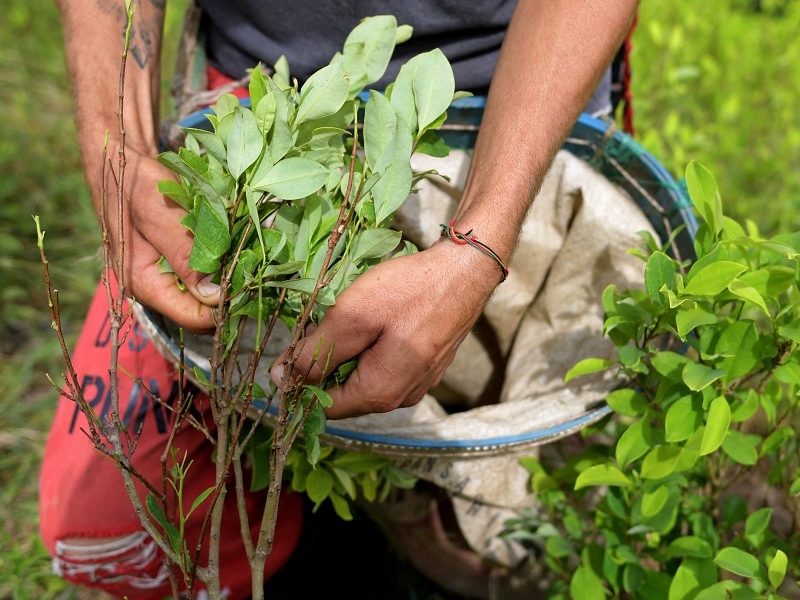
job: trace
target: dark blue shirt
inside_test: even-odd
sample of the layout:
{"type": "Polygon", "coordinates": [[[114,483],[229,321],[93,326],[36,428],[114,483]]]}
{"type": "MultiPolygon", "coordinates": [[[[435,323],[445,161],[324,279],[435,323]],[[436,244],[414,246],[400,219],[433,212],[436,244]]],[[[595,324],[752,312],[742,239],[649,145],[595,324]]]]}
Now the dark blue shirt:
{"type": "Polygon", "coordinates": [[[414,26],[414,34],[410,40],[398,46],[384,79],[374,86],[379,89],[395,78],[400,66],[414,55],[439,47],[452,64],[458,89],[482,93],[488,88],[501,44],[517,0],[360,0],[343,1],[323,0],[198,0],[205,13],[204,25],[207,57],[212,65],[231,77],[240,77],[259,62],[271,65],[282,55],[286,55],[292,75],[302,82],[314,72],[327,64],[336,52],[341,50],[348,33],[367,15],[394,14],[399,23],[414,26]]]}

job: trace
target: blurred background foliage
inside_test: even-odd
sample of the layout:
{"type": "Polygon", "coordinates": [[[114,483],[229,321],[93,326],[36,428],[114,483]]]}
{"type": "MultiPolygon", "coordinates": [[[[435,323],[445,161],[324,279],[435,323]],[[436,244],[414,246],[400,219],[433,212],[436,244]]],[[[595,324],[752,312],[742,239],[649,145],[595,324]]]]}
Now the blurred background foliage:
{"type": "MultiPolygon", "coordinates": [[[[0,538],[0,599],[88,598],[49,574],[49,560],[37,536],[37,471],[56,396],[43,375],[61,373],[60,360],[45,301],[32,214],[39,214],[47,232],[46,243],[55,287],[60,288],[65,328],[73,341],[100,271],[99,236],[80,168],[57,11],[51,0],[4,0],[0,24],[0,282],[0,538]]],[[[800,230],[800,41],[800,0],[675,0],[671,2],[642,2],[633,42],[633,88],[637,138],[669,171],[680,175],[689,159],[698,159],[715,173],[729,211],[738,218],[751,218],[765,234],[800,230]]],[[[183,8],[186,0],[169,2],[164,95],[183,8]]]]}
{"type": "Polygon", "coordinates": [[[640,141],[670,172],[681,175],[689,159],[696,159],[714,172],[732,217],[753,219],[765,233],[800,230],[800,40],[800,3],[796,0],[712,0],[696,3],[684,1],[641,3],[638,26],[634,34],[632,57],[635,118],[640,141]]]}

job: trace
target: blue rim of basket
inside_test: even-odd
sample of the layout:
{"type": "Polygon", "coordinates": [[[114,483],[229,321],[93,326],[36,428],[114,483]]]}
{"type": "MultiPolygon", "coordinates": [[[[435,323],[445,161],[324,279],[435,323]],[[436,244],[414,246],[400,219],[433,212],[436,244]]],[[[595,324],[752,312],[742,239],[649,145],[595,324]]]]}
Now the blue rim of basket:
{"type": "MultiPolygon", "coordinates": [[[[646,192],[656,199],[663,212],[655,211],[641,190],[623,181],[617,182],[630,194],[646,215],[657,232],[664,238],[664,219],[669,220],[673,227],[686,226],[673,242],[684,259],[693,256],[693,241],[698,226],[689,202],[678,184],[664,167],[629,136],[607,121],[582,113],[563,148],[591,163],[606,148],[615,144],[633,149],[635,165],[649,175],[646,192]]],[[[578,430],[595,422],[613,411],[604,403],[568,421],[524,433],[489,438],[444,440],[409,439],[345,429],[328,424],[324,433],[346,440],[387,447],[420,449],[465,450],[493,447],[532,445],[578,430]]],[[[485,105],[485,97],[469,97],[455,101],[448,112],[446,128],[438,132],[451,148],[467,149],[473,147],[485,105]]],[[[209,128],[209,121],[205,116],[213,111],[209,108],[191,114],[179,122],[179,126],[189,128],[209,128]]],[[[277,407],[263,399],[253,401],[254,408],[277,415],[277,407]]],[[[169,337],[165,336],[170,349],[177,354],[178,348],[169,337]]],[[[243,99],[241,104],[249,106],[249,99],[243,99]]]]}

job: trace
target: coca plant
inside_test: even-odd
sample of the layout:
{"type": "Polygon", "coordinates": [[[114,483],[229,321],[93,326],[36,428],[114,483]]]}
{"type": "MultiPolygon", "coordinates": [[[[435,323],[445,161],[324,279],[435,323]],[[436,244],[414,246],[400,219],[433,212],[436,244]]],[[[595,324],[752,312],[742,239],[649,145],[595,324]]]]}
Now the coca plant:
{"type": "MultiPolygon", "coordinates": [[[[415,151],[443,157],[449,151],[434,132],[445,120],[447,108],[457,95],[451,67],[439,49],[409,59],[385,94],[363,89],[382,78],[395,46],[412,35],[410,26],[398,26],[393,16],[368,17],[349,34],[342,51],[301,86],[291,79],[285,59],[279,60],[271,77],[255,67],[249,84],[250,106],[229,94],[221,95],[209,116],[210,130],[188,129],[183,148],[161,154],[158,160],[177,174],[177,179],[160,182],[159,189],[188,211],[182,222],[195,234],[188,266],[212,276],[222,289],[209,371],[195,368],[195,375],[208,391],[218,432],[215,440],[218,484],[192,503],[192,507],[212,505],[208,512],[211,526],[219,519],[225,476],[232,469],[241,486],[241,461],[248,460],[255,466],[254,487],[269,487],[263,533],[257,546],[247,540],[256,598],[277,515],[277,502],[285,465],[292,470],[291,484],[319,504],[328,498],[342,517],[350,518],[348,499],[385,497],[391,485],[412,486],[415,480],[383,459],[323,448],[318,440],[325,427],[324,408],[332,404],[325,387],[339,383],[355,365],[351,362],[331,373],[325,355],[316,356],[328,378],[315,385],[302,380],[290,384],[293,359],[308,325],[319,320],[336,298],[358,275],[388,255],[417,251],[401,239],[401,233],[388,227],[394,213],[420,179],[434,173],[413,173],[409,160],[415,151]],[[255,381],[256,367],[278,322],[293,332],[281,386],[264,389],[255,381]],[[258,422],[265,409],[254,409],[253,400],[260,398],[278,406],[274,429],[265,430],[258,422]],[[291,450],[301,438],[305,456],[291,450]],[[256,412],[254,421],[241,418],[246,411],[256,412]],[[256,333],[253,339],[244,335],[246,325],[256,333]]],[[[187,571],[196,570],[181,534],[183,517],[170,518],[155,496],[148,498],[150,513],[166,532],[165,545],[174,562],[187,571]]],[[[181,478],[192,475],[179,468],[171,471],[174,489],[181,489],[181,478]]]]}
{"type": "Polygon", "coordinates": [[[695,240],[696,260],[691,264],[678,264],[650,236],[646,236],[644,289],[621,291],[609,286],[602,297],[605,314],[604,334],[617,346],[617,360],[588,359],[577,364],[566,378],[607,370],[621,385],[607,399],[615,415],[585,433],[585,445],[580,453],[544,451],[540,459],[525,459],[542,510],[509,524],[507,535],[543,544],[545,561],[553,576],[548,598],[674,600],[781,599],[794,596],[798,578],[800,463],[797,435],[800,376],[800,234],[762,238],[752,223],[740,224],[725,216],[716,183],[709,170],[693,161],[686,170],[687,187],[701,224],[695,240]]]}

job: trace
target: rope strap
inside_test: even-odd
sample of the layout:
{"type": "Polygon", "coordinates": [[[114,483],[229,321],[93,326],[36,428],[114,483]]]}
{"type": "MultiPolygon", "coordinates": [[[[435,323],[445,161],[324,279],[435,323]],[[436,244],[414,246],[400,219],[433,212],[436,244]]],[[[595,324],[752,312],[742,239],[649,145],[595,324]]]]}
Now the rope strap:
{"type": "Polygon", "coordinates": [[[502,272],[502,281],[505,281],[509,274],[509,269],[501,257],[488,246],[476,239],[472,230],[465,233],[455,230],[455,219],[447,225],[441,223],[442,233],[442,237],[447,237],[455,243],[461,245],[469,245],[476,249],[485,255],[495,260],[500,267],[502,272]]]}

